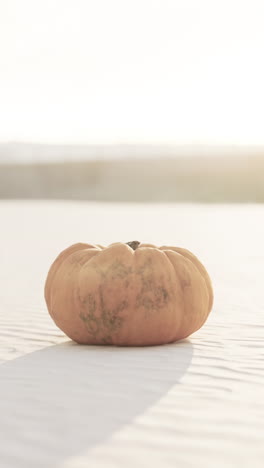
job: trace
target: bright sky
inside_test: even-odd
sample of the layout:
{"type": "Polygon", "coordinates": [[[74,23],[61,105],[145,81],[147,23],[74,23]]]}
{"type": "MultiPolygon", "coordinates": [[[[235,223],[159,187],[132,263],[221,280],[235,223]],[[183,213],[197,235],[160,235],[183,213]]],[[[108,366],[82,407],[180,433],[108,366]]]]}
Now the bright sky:
{"type": "Polygon", "coordinates": [[[155,143],[264,144],[264,4],[263,0],[70,0],[0,0],[0,140],[72,143],[155,143]]]}

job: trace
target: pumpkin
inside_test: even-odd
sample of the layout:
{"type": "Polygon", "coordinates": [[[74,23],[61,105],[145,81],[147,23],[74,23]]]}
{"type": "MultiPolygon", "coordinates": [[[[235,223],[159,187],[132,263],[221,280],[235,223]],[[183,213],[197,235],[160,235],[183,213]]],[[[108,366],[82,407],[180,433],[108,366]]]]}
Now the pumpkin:
{"type": "Polygon", "coordinates": [[[205,268],[195,255],[183,248],[170,246],[155,247],[155,245],[133,241],[126,243],[117,242],[105,247],[99,245],[80,243],[72,245],[60,253],[51,266],[45,284],[45,298],[48,310],[56,325],[69,337],[77,343],[85,344],[131,346],[159,345],[183,339],[200,328],[206,320],[213,304],[213,292],[210,278],[205,268]]]}

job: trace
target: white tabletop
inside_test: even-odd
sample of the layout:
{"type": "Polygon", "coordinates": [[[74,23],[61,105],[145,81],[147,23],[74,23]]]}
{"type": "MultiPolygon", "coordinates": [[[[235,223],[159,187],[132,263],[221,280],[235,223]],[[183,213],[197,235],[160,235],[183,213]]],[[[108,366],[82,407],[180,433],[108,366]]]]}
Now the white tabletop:
{"type": "Polygon", "coordinates": [[[4,468],[71,468],[90,467],[103,468],[166,467],[262,468],[264,461],[264,248],[264,205],[117,204],[78,202],[0,201],[0,466],[4,468]],[[60,251],[75,242],[108,243],[135,239],[148,243],[178,245],[193,251],[207,267],[214,285],[215,302],[207,323],[188,339],[178,343],[158,347],[132,348],[79,346],[71,342],[53,323],[47,312],[43,295],[44,283],[49,266],[60,251]]]}

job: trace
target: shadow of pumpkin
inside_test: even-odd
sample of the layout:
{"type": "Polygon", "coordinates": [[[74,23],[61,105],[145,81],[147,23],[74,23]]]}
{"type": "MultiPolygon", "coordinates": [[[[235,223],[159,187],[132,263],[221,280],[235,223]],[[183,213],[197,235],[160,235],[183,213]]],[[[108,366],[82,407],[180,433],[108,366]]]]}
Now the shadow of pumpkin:
{"type": "Polygon", "coordinates": [[[101,443],[156,403],[174,386],[178,383],[187,370],[192,358],[193,350],[191,342],[186,340],[177,343],[160,346],[127,348],[96,346],[80,346],[70,341],[62,344],[49,347],[1,365],[0,370],[0,436],[1,440],[0,455],[1,466],[8,468],[52,467],[101,443]]]}

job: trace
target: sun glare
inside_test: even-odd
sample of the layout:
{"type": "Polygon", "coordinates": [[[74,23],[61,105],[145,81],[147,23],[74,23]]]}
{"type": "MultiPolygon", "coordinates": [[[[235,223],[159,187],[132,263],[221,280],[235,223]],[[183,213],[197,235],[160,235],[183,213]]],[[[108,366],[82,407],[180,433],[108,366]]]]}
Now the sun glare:
{"type": "Polygon", "coordinates": [[[264,72],[263,60],[264,32],[262,22],[264,7],[262,2],[255,0],[248,2],[231,1],[215,2],[205,1],[137,0],[132,3],[119,0],[79,1],[47,1],[43,2],[11,0],[1,4],[0,47],[1,51],[0,78],[0,140],[52,142],[97,143],[103,142],[237,144],[264,144],[263,123],[264,96],[263,92],[264,72]]]}

